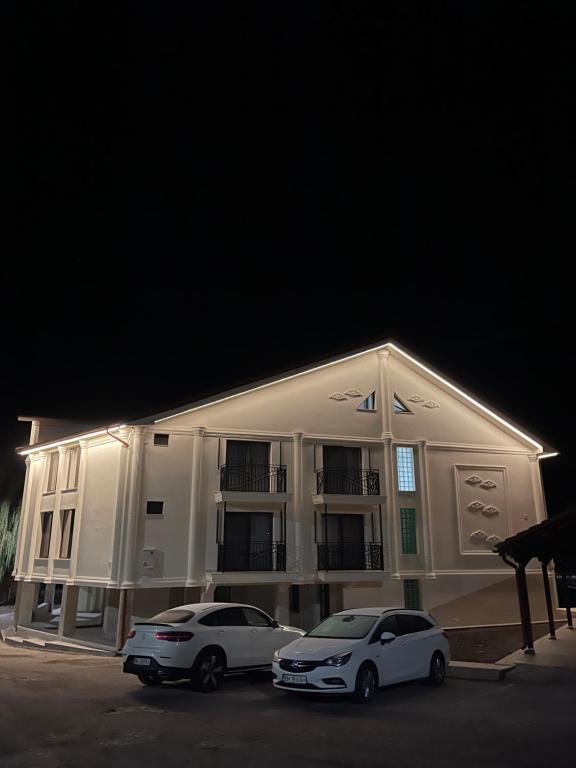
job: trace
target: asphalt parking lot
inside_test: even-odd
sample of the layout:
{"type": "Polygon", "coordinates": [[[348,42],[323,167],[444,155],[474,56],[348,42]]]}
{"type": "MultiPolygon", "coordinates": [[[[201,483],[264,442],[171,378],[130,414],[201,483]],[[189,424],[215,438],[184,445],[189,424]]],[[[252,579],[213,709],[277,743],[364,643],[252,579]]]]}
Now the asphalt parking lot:
{"type": "Polygon", "coordinates": [[[360,705],[347,700],[309,700],[275,691],[266,675],[253,680],[239,677],[229,679],[220,691],[207,695],[192,691],[187,684],[165,684],[160,688],[143,688],[133,676],[122,674],[120,659],[50,653],[11,648],[0,642],[0,764],[2,768],[79,766],[86,768],[114,765],[162,768],[174,766],[292,766],[296,765],[329,766],[460,767],[465,760],[467,768],[490,765],[534,767],[566,759],[573,734],[576,671],[517,667],[503,683],[448,680],[440,690],[414,683],[381,690],[370,705],[360,705]]]}

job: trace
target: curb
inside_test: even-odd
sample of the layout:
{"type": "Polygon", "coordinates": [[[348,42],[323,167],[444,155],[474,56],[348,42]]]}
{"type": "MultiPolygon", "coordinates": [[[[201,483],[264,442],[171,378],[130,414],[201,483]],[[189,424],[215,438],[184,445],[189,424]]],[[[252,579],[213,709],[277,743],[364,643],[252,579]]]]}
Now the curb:
{"type": "Polygon", "coordinates": [[[451,661],[447,669],[447,677],[461,679],[485,681],[499,681],[504,679],[505,675],[515,667],[515,664],[507,665],[471,662],[451,661]]]}

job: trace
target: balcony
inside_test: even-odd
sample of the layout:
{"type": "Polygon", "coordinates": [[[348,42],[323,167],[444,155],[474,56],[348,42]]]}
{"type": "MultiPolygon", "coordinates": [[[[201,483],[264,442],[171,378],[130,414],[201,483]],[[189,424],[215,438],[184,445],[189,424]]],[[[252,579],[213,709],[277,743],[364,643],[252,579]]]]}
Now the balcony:
{"type": "Polygon", "coordinates": [[[382,544],[378,543],[334,542],[336,543],[317,543],[318,571],[348,570],[369,571],[383,571],[383,551],[382,544]]]}
{"type": "Polygon", "coordinates": [[[286,545],[282,542],[250,542],[218,542],[218,571],[224,572],[229,571],[240,572],[263,571],[286,571],[286,545]]]}
{"type": "Polygon", "coordinates": [[[292,495],[286,492],[286,465],[250,464],[225,464],[220,469],[220,490],[215,493],[215,503],[230,502],[272,501],[284,503],[290,501],[292,495]]]}
{"type": "Polygon", "coordinates": [[[372,469],[367,470],[357,469],[325,468],[317,471],[317,492],[313,496],[313,504],[346,504],[350,505],[363,504],[376,505],[385,503],[386,497],[380,494],[380,483],[378,470],[372,469]]]}

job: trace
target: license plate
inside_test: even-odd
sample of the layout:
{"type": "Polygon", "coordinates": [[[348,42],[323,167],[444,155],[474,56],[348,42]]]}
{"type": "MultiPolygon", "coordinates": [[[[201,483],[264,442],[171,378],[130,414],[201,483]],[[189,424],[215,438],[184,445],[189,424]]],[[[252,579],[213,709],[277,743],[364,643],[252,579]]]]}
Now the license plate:
{"type": "Polygon", "coordinates": [[[283,682],[295,684],[300,684],[304,685],[307,683],[307,679],[306,675],[298,675],[284,674],[282,678],[283,682]]]}
{"type": "Polygon", "coordinates": [[[135,666],[149,666],[151,662],[151,658],[139,657],[135,657],[131,660],[135,666]]]}

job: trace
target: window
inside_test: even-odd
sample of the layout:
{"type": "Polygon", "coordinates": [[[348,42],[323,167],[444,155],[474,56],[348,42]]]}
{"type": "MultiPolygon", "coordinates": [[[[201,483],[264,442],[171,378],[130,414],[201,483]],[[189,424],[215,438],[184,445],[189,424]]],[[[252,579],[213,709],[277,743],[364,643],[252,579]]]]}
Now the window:
{"type": "Polygon", "coordinates": [[[271,627],[273,624],[267,615],[253,608],[242,608],[248,626],[263,627],[271,627]]]}
{"type": "Polygon", "coordinates": [[[414,492],[416,489],[414,469],[413,447],[396,447],[398,486],[399,492],[414,492]]]}
{"type": "Polygon", "coordinates": [[[185,623],[196,615],[193,611],[178,609],[170,609],[156,615],[142,623],[147,624],[178,624],[185,623]]]}
{"type": "Polygon", "coordinates": [[[401,536],[402,552],[404,554],[417,554],[416,520],[416,510],[413,508],[401,508],[400,511],[401,536]]]}
{"type": "Polygon", "coordinates": [[[338,639],[360,639],[366,637],[377,621],[377,617],[357,614],[335,614],[322,622],[305,635],[308,637],[318,637],[338,639]]]}
{"type": "Polygon", "coordinates": [[[246,626],[246,620],[242,608],[237,607],[218,610],[211,613],[199,620],[199,623],[208,626],[246,626]]]}
{"type": "Polygon", "coordinates": [[[41,540],[39,552],[39,558],[49,558],[52,523],[53,512],[43,512],[41,515],[41,519],[40,523],[41,527],[41,540]]]}
{"type": "Polygon", "coordinates": [[[432,628],[434,626],[424,618],[420,616],[405,614],[398,614],[398,622],[401,635],[413,634],[414,633],[426,631],[432,628]]]}
{"type": "Polygon", "coordinates": [[[407,579],[403,581],[404,591],[404,597],[405,607],[408,609],[419,610],[421,606],[420,601],[420,594],[419,581],[416,579],[407,579]]]}
{"type": "Polygon", "coordinates": [[[164,501],[147,501],[146,514],[149,515],[163,515],[163,507],[164,501]]]}
{"type": "Polygon", "coordinates": [[[357,406],[357,410],[364,411],[376,411],[375,402],[375,390],[370,395],[357,406]]]}
{"type": "Polygon", "coordinates": [[[399,395],[394,394],[393,406],[394,408],[394,413],[413,413],[403,402],[398,396],[399,395]]]}
{"type": "Polygon", "coordinates": [[[398,628],[396,615],[392,615],[386,617],[380,621],[370,641],[372,643],[378,642],[382,633],[385,632],[389,632],[395,635],[400,635],[399,628],[398,628]]]}
{"type": "Polygon", "coordinates": [[[59,458],[59,454],[56,450],[55,452],[51,453],[49,459],[48,478],[47,483],[46,492],[54,492],[56,488],[58,470],[59,458]]]}
{"type": "Polygon", "coordinates": [[[168,446],[169,444],[169,435],[167,434],[155,433],[154,436],[154,445],[168,446]]]}
{"type": "Polygon", "coordinates": [[[78,446],[69,449],[68,469],[66,485],[66,489],[76,489],[78,486],[79,462],[80,450],[78,446]]]}
{"type": "Polygon", "coordinates": [[[69,559],[71,556],[75,511],[74,509],[66,509],[61,511],[61,537],[59,557],[65,559],[69,559]]]}

